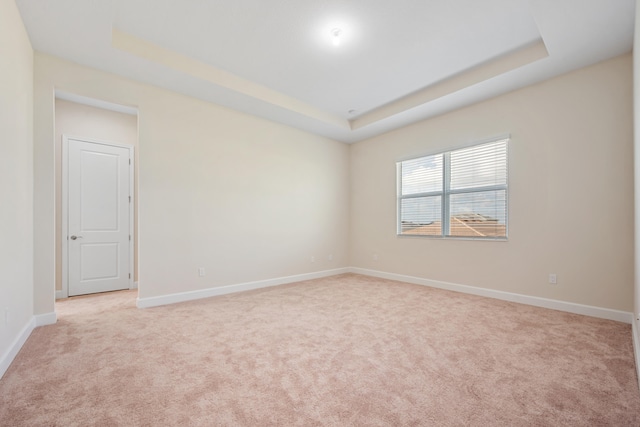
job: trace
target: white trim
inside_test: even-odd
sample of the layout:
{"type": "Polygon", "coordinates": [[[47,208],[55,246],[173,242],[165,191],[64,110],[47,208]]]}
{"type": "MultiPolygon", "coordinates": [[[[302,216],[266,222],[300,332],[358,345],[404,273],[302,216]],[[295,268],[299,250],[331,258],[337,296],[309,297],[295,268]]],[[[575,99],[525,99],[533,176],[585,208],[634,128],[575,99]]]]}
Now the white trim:
{"type": "Polygon", "coordinates": [[[519,294],[439,281],[367,269],[352,267],[349,272],[365,275],[410,283],[442,289],[476,295],[535,306],[589,316],[622,322],[629,324],[633,322],[633,314],[628,312],[550,299],[519,294]]]}
{"type": "Polygon", "coordinates": [[[206,289],[145,298],[137,298],[137,308],[147,308],[199,299],[239,292],[269,287],[302,281],[326,277],[341,274],[347,273],[351,270],[348,268],[338,268],[340,269],[326,270],[317,272],[264,280],[237,284],[206,289]]]}
{"type": "Polygon", "coordinates": [[[634,319],[632,323],[632,336],[634,351],[636,366],[636,371],[639,389],[640,389],[640,335],[640,331],[638,327],[638,320],[634,319]]]}
{"type": "Polygon", "coordinates": [[[450,145],[445,148],[438,148],[430,151],[422,152],[422,154],[416,155],[412,155],[405,157],[401,157],[396,160],[396,164],[401,162],[443,153],[472,147],[478,145],[505,140],[509,140],[512,138],[511,133],[503,133],[476,140],[468,140],[464,142],[450,145]]]}
{"type": "Polygon", "coordinates": [[[55,312],[52,312],[48,313],[34,316],[34,323],[35,327],[37,327],[49,325],[56,324],[57,320],[57,316],[55,312]]]}
{"type": "Polygon", "coordinates": [[[2,378],[17,355],[26,342],[32,332],[36,327],[48,325],[56,323],[57,317],[55,312],[45,314],[32,316],[30,320],[22,329],[0,360],[0,379],[2,378]]]}
{"type": "Polygon", "coordinates": [[[130,199],[129,204],[129,276],[129,289],[134,289],[134,284],[135,266],[134,264],[135,256],[134,252],[135,248],[135,210],[134,208],[136,201],[137,194],[135,192],[135,171],[134,167],[135,163],[135,147],[132,145],[124,145],[129,148],[129,195],[130,199]]]}
{"type": "Polygon", "coordinates": [[[133,278],[135,268],[134,263],[134,247],[135,233],[134,214],[135,196],[135,172],[134,168],[135,162],[135,147],[130,144],[123,144],[92,138],[79,137],[66,134],[62,136],[62,156],[61,160],[62,178],[61,182],[62,204],[61,208],[62,228],[61,236],[62,248],[61,264],[62,270],[62,288],[60,291],[56,290],[55,299],[67,298],[69,295],[68,272],[68,190],[68,150],[69,140],[73,140],[128,149],[130,162],[129,167],[129,193],[131,200],[129,204],[129,234],[131,237],[129,243],[130,248],[129,253],[129,264],[130,268],[129,289],[135,289],[133,278]]]}
{"type": "MultiPolygon", "coordinates": [[[[629,324],[633,324],[633,314],[628,312],[532,296],[439,281],[416,277],[354,267],[346,267],[337,269],[244,283],[206,289],[145,298],[137,298],[137,308],[147,308],[194,300],[233,293],[297,282],[347,273],[353,273],[410,283],[458,292],[524,304],[594,317],[617,321],[629,324]]],[[[640,339],[634,331],[635,341],[640,349],[640,339]]],[[[638,350],[637,358],[640,366],[640,350],[638,350]]]]}
{"type": "Polygon", "coordinates": [[[31,319],[22,329],[18,335],[14,340],[0,360],[0,379],[4,375],[20,350],[27,340],[31,333],[35,327],[35,319],[31,317],[31,319]]]}
{"type": "Polygon", "coordinates": [[[138,108],[113,103],[106,101],[79,95],[56,89],[55,92],[55,98],[89,106],[103,109],[126,114],[138,116],[138,108]]]}
{"type": "Polygon", "coordinates": [[[60,239],[62,247],[61,248],[61,290],[56,292],[55,299],[68,298],[68,217],[68,137],[63,134],[62,139],[61,176],[61,234],[60,239]]]}

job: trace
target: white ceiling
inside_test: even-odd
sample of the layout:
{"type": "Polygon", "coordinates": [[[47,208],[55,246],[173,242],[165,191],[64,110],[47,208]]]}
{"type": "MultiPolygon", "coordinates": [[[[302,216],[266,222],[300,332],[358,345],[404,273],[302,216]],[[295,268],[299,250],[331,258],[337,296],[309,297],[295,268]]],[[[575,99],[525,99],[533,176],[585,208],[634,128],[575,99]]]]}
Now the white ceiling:
{"type": "Polygon", "coordinates": [[[510,91],[632,50],[635,0],[385,0],[16,0],[34,49],[135,80],[142,81],[345,142],[355,142],[395,128],[510,91]],[[331,29],[342,29],[341,46],[331,44],[331,29]]]}

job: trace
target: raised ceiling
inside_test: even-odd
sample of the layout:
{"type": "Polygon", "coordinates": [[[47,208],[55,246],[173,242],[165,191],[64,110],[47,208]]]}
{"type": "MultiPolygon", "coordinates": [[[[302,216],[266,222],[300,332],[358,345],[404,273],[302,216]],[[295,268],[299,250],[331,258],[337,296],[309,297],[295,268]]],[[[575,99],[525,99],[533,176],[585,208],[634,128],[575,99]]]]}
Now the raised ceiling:
{"type": "Polygon", "coordinates": [[[635,0],[332,0],[16,0],[34,49],[98,69],[165,88],[345,142],[354,142],[534,83],[632,50],[635,0]],[[341,45],[333,46],[331,30],[341,28],[341,45]]]}

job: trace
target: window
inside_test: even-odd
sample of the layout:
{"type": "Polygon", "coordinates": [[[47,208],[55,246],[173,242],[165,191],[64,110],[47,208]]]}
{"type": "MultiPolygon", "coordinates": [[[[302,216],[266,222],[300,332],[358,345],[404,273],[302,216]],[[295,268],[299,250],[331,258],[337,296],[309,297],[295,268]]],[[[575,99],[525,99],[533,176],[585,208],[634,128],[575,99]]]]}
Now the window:
{"type": "Polygon", "coordinates": [[[507,177],[508,173],[507,162],[508,138],[496,141],[404,161],[398,163],[398,235],[451,237],[481,239],[507,239],[507,177]]]}

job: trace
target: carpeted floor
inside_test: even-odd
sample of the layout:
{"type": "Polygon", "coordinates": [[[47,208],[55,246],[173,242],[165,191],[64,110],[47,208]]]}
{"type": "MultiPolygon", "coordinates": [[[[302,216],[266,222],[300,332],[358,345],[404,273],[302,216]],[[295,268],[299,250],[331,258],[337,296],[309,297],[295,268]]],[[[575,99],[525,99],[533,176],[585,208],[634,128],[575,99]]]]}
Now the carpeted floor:
{"type": "Polygon", "coordinates": [[[630,325],[359,275],[350,274],[151,309],[135,308],[136,293],[129,291],[68,299],[57,304],[58,324],[36,329],[0,382],[0,425],[5,426],[321,426],[640,426],[640,400],[633,359],[630,325]]]}

